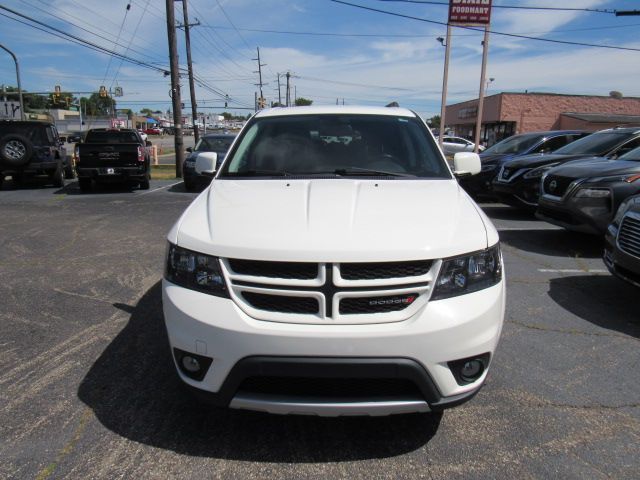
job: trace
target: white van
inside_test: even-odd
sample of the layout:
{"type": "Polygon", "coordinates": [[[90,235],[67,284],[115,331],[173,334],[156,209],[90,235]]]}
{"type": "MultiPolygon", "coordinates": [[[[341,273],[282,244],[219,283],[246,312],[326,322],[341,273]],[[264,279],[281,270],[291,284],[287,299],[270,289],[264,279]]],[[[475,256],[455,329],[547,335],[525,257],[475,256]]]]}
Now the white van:
{"type": "Polygon", "coordinates": [[[502,328],[505,304],[505,284],[498,234],[488,218],[457,184],[456,177],[480,172],[480,159],[475,153],[459,153],[454,157],[455,171],[451,171],[425,123],[413,112],[407,109],[335,106],[283,108],[259,111],[243,128],[217,173],[215,153],[198,157],[195,170],[215,177],[208,188],[194,200],[169,233],[163,292],[165,322],[178,374],[187,385],[217,405],[285,414],[348,415],[382,415],[439,410],[459,404],[473,397],[484,383],[502,328]]]}

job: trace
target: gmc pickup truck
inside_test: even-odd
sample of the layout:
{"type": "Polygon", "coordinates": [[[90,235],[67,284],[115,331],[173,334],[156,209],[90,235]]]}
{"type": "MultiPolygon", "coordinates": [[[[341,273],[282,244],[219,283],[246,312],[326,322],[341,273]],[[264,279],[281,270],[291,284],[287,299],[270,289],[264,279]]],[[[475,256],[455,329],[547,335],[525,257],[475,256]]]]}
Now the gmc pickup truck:
{"type": "Polygon", "coordinates": [[[83,193],[92,190],[92,182],[101,183],[122,182],[139,185],[140,189],[148,189],[150,177],[150,157],[147,147],[151,143],[143,141],[140,135],[136,130],[126,129],[92,129],[87,134],[84,142],[76,145],[76,169],[80,188],[83,193]]]}

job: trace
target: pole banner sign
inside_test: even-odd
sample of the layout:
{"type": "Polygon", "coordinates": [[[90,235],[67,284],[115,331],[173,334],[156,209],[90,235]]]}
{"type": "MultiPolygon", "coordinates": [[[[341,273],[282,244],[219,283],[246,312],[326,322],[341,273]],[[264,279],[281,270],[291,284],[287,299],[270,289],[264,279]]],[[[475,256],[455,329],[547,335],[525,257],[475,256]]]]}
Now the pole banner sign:
{"type": "Polygon", "coordinates": [[[492,0],[450,0],[449,5],[449,14],[448,23],[451,25],[467,25],[488,26],[490,23],[492,0]]]}

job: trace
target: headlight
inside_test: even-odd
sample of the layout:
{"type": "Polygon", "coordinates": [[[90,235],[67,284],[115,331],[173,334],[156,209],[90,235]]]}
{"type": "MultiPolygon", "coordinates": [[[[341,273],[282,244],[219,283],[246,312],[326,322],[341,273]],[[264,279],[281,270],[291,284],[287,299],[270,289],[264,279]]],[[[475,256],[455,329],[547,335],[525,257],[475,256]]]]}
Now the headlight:
{"type": "Polygon", "coordinates": [[[579,198],[606,198],[610,197],[611,193],[609,189],[589,188],[580,188],[574,197],[579,198]]]}
{"type": "Polygon", "coordinates": [[[169,242],[167,250],[165,274],[165,278],[169,281],[179,286],[209,294],[228,298],[229,295],[225,280],[221,270],[219,258],[195,252],[179,247],[169,242]]]}
{"type": "Polygon", "coordinates": [[[524,178],[531,179],[540,178],[549,170],[554,167],[558,165],[558,161],[554,163],[535,168],[529,171],[524,174],[524,178]]]}
{"type": "Polygon", "coordinates": [[[499,283],[502,277],[502,267],[500,249],[498,243],[496,245],[486,250],[469,255],[452,258],[444,260],[439,273],[431,300],[439,300],[469,293],[484,289],[499,283]]]}

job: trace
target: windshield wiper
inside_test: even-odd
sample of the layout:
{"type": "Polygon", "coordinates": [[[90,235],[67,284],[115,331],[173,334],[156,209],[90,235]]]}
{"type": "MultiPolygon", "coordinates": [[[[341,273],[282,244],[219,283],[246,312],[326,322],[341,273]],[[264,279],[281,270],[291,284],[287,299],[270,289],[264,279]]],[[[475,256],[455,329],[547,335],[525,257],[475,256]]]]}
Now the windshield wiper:
{"type": "Polygon", "coordinates": [[[392,172],[380,170],[355,167],[348,167],[348,168],[335,169],[333,173],[342,176],[354,175],[371,176],[381,176],[404,177],[411,177],[415,178],[417,175],[396,172],[392,172]]]}
{"type": "Polygon", "coordinates": [[[255,169],[247,170],[235,172],[227,172],[227,175],[237,177],[241,177],[266,176],[271,176],[284,177],[292,175],[289,172],[281,170],[255,169]]]}

